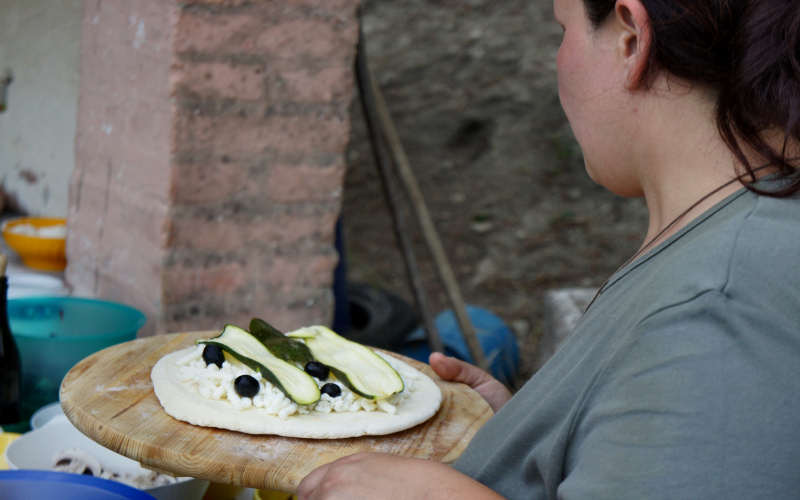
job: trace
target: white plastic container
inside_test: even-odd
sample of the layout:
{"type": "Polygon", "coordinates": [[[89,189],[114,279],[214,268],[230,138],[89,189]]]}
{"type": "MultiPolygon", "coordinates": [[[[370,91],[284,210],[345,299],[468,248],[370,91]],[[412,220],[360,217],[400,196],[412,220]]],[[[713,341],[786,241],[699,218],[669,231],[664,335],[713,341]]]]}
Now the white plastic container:
{"type": "MultiPolygon", "coordinates": [[[[8,445],[5,452],[5,457],[10,469],[52,470],[52,461],[55,454],[68,449],[79,449],[98,460],[104,469],[123,474],[141,474],[149,472],[137,462],[104,447],[84,435],[64,416],[56,416],[40,428],[24,434],[8,445]]],[[[185,477],[172,484],[142,489],[159,500],[200,500],[208,487],[209,481],[185,477]]]]}

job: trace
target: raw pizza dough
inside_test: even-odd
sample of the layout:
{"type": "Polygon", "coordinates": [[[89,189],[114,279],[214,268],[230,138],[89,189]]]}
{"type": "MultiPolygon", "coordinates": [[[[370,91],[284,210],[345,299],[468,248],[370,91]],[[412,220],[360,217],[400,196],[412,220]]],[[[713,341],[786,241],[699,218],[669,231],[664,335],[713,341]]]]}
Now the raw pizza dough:
{"type": "Polygon", "coordinates": [[[429,419],[438,411],[442,400],[441,390],[429,377],[410,365],[394,357],[382,355],[401,375],[410,391],[397,405],[396,414],[390,414],[380,411],[343,412],[296,414],[283,418],[268,413],[262,408],[235,409],[227,401],[207,399],[194,390],[189,384],[180,381],[180,368],[176,362],[196,347],[192,346],[169,354],[161,358],[152,369],[151,376],[155,393],[166,413],[177,419],[199,426],[214,427],[254,434],[273,434],[289,437],[326,439],[388,434],[410,428],[429,419]]]}

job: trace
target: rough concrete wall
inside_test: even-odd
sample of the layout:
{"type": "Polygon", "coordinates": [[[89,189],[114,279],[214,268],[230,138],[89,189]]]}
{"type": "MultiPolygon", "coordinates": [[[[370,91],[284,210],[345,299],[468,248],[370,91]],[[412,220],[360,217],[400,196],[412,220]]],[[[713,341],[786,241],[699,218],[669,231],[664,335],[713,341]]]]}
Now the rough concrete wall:
{"type": "Polygon", "coordinates": [[[0,4],[0,80],[7,69],[12,71],[13,79],[7,93],[8,109],[0,114],[0,191],[5,191],[11,208],[33,214],[62,217],[66,216],[68,181],[74,165],[74,142],[77,107],[79,45],[81,33],[82,0],[3,0],[0,4]]]}
{"type": "Polygon", "coordinates": [[[177,6],[158,0],[143,0],[136,2],[85,2],[81,45],[80,86],[76,147],[76,166],[71,180],[67,249],[68,265],[66,277],[76,294],[118,300],[141,309],[149,318],[143,333],[150,334],[164,328],[161,316],[162,270],[168,233],[169,196],[172,177],[170,136],[172,117],[169,78],[172,55],[172,26],[177,15],[177,6]]]}
{"type": "Polygon", "coordinates": [[[338,257],[334,247],[334,229],[341,203],[345,150],[350,132],[349,108],[353,94],[352,66],[357,36],[356,0],[307,0],[252,2],[202,0],[175,2],[148,0],[135,3],[86,2],[78,149],[79,166],[74,176],[67,277],[77,290],[128,302],[143,309],[151,319],[144,333],[220,328],[226,322],[246,325],[253,316],[264,317],[280,328],[330,322],[333,308],[332,279],[338,257]]]}

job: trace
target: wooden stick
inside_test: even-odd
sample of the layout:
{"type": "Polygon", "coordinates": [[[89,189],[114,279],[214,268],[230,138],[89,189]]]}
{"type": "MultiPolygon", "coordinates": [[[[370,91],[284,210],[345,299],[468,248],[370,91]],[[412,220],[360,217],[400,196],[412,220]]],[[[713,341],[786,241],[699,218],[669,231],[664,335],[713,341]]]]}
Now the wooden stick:
{"type": "Polygon", "coordinates": [[[466,308],[455,278],[429,213],[422,194],[412,170],[390,115],[384,99],[371,71],[367,70],[367,74],[370,90],[374,98],[376,109],[383,133],[396,164],[399,176],[405,187],[418,220],[428,247],[434,259],[439,276],[442,281],[464,338],[475,363],[484,370],[488,370],[488,363],[478,340],[477,335],[467,313],[466,308]]]}
{"type": "Polygon", "coordinates": [[[381,147],[381,138],[376,129],[376,123],[374,97],[369,86],[365,47],[363,41],[363,36],[361,32],[357,50],[356,68],[357,80],[361,97],[361,102],[365,121],[369,135],[375,161],[381,178],[383,190],[392,218],[395,234],[400,244],[403,253],[406,270],[414,295],[416,305],[422,317],[424,327],[426,331],[428,344],[432,352],[444,352],[444,346],[439,335],[420,279],[418,267],[411,243],[405,230],[405,220],[398,206],[399,197],[394,185],[390,170],[386,164],[384,148],[381,147]]]}

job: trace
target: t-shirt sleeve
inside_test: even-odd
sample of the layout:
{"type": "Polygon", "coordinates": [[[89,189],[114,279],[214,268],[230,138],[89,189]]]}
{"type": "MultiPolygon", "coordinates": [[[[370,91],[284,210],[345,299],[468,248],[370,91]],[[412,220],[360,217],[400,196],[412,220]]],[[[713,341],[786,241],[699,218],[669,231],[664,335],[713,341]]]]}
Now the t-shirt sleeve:
{"type": "Polygon", "coordinates": [[[797,427],[797,345],[785,346],[785,336],[769,331],[770,324],[750,322],[748,312],[731,307],[724,295],[714,292],[657,312],[639,324],[630,344],[615,352],[585,398],[575,422],[565,461],[565,478],[557,490],[561,499],[757,498],[786,498],[787,485],[800,487],[800,456],[797,427]]]}

